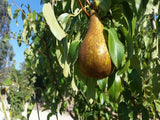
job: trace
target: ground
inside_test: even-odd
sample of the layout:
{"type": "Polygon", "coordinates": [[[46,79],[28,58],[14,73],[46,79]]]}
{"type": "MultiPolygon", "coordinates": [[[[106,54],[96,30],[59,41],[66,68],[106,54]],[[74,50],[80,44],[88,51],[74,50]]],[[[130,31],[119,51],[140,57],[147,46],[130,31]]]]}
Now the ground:
{"type": "MultiPolygon", "coordinates": [[[[43,111],[42,113],[42,109],[39,104],[39,110],[40,120],[47,120],[47,116],[50,112],[49,110],[47,111],[43,111]]],[[[36,106],[35,104],[34,108],[31,113],[29,120],[38,120],[38,116],[36,106]]],[[[61,115],[58,113],[58,119],[61,120],[73,120],[70,115],[66,112],[67,113],[65,113],[61,115]]],[[[2,104],[0,101],[0,120],[7,120],[5,117],[4,113],[2,111],[2,104]]],[[[5,105],[6,110],[10,109],[9,108],[9,105],[6,99],[6,96],[3,96],[3,100],[5,105]]],[[[26,117],[27,115],[27,107],[29,103],[26,103],[25,105],[25,109],[23,113],[22,111],[22,115],[26,117]]],[[[55,115],[53,116],[52,117],[51,115],[50,120],[57,120],[55,115]]],[[[9,115],[9,111],[7,111],[8,120],[10,120],[9,115]]]]}

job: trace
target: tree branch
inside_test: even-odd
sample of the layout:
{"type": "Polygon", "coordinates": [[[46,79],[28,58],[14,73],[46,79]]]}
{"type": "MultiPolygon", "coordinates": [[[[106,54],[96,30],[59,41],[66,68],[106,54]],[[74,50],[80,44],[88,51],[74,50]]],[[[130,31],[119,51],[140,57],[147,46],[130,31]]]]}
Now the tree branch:
{"type": "Polygon", "coordinates": [[[78,0],[78,2],[80,6],[88,18],[90,17],[89,13],[85,10],[80,0],[78,0]]]}
{"type": "Polygon", "coordinates": [[[15,2],[16,1],[12,0],[14,5],[25,15],[28,20],[32,23],[32,21],[24,12],[15,2]]]}

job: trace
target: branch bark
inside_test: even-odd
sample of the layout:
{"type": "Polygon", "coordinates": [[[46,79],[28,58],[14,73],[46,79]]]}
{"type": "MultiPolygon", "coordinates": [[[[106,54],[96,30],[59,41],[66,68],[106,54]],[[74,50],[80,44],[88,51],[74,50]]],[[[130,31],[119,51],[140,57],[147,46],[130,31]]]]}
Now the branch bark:
{"type": "Polygon", "coordinates": [[[78,2],[80,6],[88,18],[90,17],[89,13],[86,11],[82,4],[80,0],[78,0],[78,2]]]}
{"type": "Polygon", "coordinates": [[[110,113],[115,119],[118,119],[118,114],[114,112],[112,112],[112,111],[109,107],[105,106],[105,108],[109,114],[110,113]]]}

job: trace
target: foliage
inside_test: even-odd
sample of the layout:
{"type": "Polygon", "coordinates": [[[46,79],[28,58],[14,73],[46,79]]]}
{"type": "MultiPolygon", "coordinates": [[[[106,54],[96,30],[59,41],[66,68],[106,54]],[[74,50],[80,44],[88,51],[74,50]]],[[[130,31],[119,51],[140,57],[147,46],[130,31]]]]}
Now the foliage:
{"type": "Polygon", "coordinates": [[[22,115],[21,114],[23,110],[24,112],[24,107],[26,102],[29,101],[31,101],[31,98],[33,95],[33,101],[34,99],[33,93],[34,95],[34,90],[33,88],[35,81],[36,78],[34,76],[30,75],[30,73],[26,70],[16,70],[14,66],[13,66],[11,67],[10,68],[10,75],[8,79],[9,79],[8,83],[10,80],[12,84],[8,85],[9,87],[7,97],[8,95],[7,99],[10,105],[10,108],[11,118],[18,119],[16,118],[22,119],[22,118],[24,119],[22,115]]]}
{"type": "MultiPolygon", "coordinates": [[[[108,39],[107,43],[115,69],[111,76],[100,80],[97,80],[85,77],[80,74],[77,66],[78,52],[81,43],[85,36],[87,29],[89,20],[85,15],[76,0],[68,1],[69,0],[57,1],[53,0],[51,3],[48,1],[41,1],[44,5],[42,13],[37,13],[29,9],[29,13],[25,12],[28,17],[24,16],[22,17],[23,23],[23,30],[17,38],[19,46],[21,41],[31,46],[25,52],[26,68],[30,76],[36,76],[37,87],[40,87],[41,99],[46,103],[44,106],[45,110],[50,109],[51,111],[48,115],[48,119],[52,114],[57,114],[58,110],[62,113],[65,109],[69,112],[73,118],[80,119],[118,119],[122,120],[135,119],[160,119],[160,98],[159,94],[160,90],[159,87],[160,73],[159,32],[159,12],[160,7],[159,2],[153,4],[151,0],[96,0],[95,4],[98,14],[101,19],[107,33],[108,39]],[[72,99],[74,102],[72,113],[69,111],[67,106],[71,103],[72,99]],[[158,18],[154,19],[155,11],[151,12],[152,7],[156,7],[158,8],[157,12],[158,18]],[[37,84],[41,82],[41,86],[37,84]],[[58,105],[60,105],[60,109],[58,109],[58,105]],[[103,5],[109,5],[106,7],[103,5]]],[[[18,13],[24,10],[16,9],[14,15],[15,20],[18,16],[18,13]]],[[[82,0],[83,6],[89,11],[90,7],[82,0]]]]}
{"type": "Polygon", "coordinates": [[[8,8],[8,0],[1,0],[0,3],[0,39],[4,38],[2,39],[7,40],[5,39],[9,40],[9,38],[7,34],[9,33],[9,29],[10,21],[11,20],[9,16],[7,8],[8,8]]]}
{"type": "Polygon", "coordinates": [[[6,78],[7,80],[8,73],[9,75],[8,69],[14,56],[13,48],[12,47],[9,42],[3,43],[1,40],[0,45],[0,80],[1,84],[6,78]]]}
{"type": "Polygon", "coordinates": [[[6,41],[9,40],[9,35],[8,37],[9,30],[10,20],[11,20],[8,14],[8,10],[7,9],[8,5],[8,1],[6,0],[1,0],[0,3],[0,80],[1,84],[7,77],[8,73],[8,68],[10,65],[11,61],[12,61],[14,56],[14,52],[12,47],[9,42],[6,41]],[[7,42],[4,42],[5,41],[7,42]]]}

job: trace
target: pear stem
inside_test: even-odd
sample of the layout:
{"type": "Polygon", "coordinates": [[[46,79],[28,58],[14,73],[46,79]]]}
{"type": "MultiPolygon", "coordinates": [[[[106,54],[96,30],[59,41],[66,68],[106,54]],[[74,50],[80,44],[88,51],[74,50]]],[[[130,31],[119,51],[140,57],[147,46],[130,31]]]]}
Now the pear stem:
{"type": "Polygon", "coordinates": [[[96,4],[95,0],[93,0],[93,8],[96,9],[96,4]]]}
{"type": "Polygon", "coordinates": [[[80,6],[88,18],[90,17],[89,13],[86,11],[82,4],[80,0],[78,0],[78,2],[80,6]]]}

